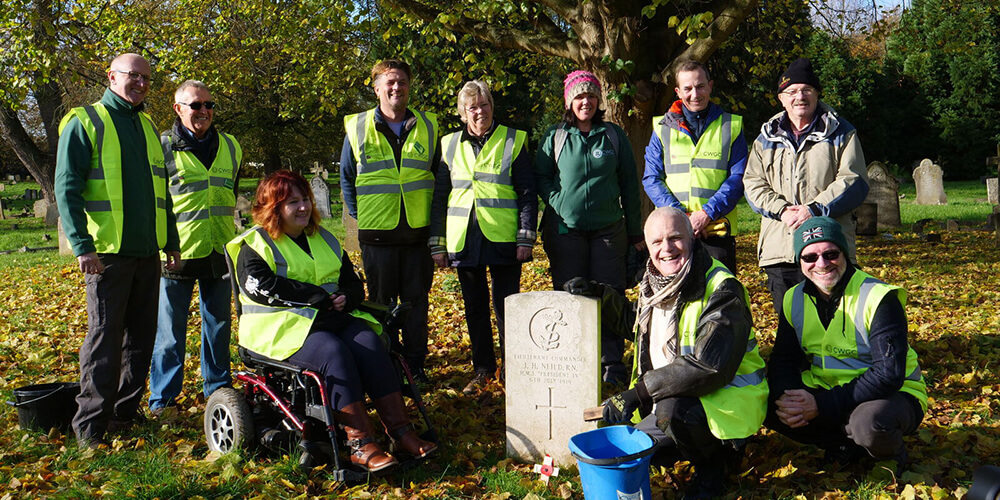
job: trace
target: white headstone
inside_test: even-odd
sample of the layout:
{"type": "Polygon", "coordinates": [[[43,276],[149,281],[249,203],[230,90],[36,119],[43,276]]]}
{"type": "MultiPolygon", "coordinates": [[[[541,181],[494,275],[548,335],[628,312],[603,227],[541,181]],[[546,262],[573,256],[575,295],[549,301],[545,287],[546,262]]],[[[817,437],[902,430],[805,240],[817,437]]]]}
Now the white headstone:
{"type": "Polygon", "coordinates": [[[576,463],[568,449],[568,441],[574,435],[596,428],[596,423],[583,421],[583,410],[600,404],[601,377],[600,372],[600,320],[598,300],[564,292],[540,291],[512,295],[505,299],[506,441],[507,456],[529,463],[540,463],[546,454],[553,456],[557,465],[567,465],[576,463]]]}
{"type": "Polygon", "coordinates": [[[243,195],[238,195],[236,203],[235,210],[241,212],[245,215],[250,214],[252,209],[252,205],[250,201],[243,195]]]}
{"type": "Polygon", "coordinates": [[[311,188],[313,192],[316,206],[322,218],[327,219],[332,217],[330,206],[330,189],[321,176],[315,176],[310,183],[311,188]]]}
{"type": "Polygon", "coordinates": [[[48,211],[49,205],[47,201],[43,199],[38,199],[40,200],[35,201],[33,205],[34,217],[46,218],[46,215],[48,211]]]}
{"type": "Polygon", "coordinates": [[[6,187],[6,184],[2,183],[0,183],[0,192],[1,192],[5,191],[6,187]]]}
{"type": "Polygon", "coordinates": [[[1000,205],[1000,191],[998,191],[998,178],[996,177],[986,178],[987,192],[987,196],[989,204],[994,205],[1000,205]]]}
{"type": "Polygon", "coordinates": [[[943,185],[943,172],[940,166],[936,165],[929,159],[924,159],[914,171],[913,176],[915,182],[917,194],[915,204],[920,205],[942,205],[947,204],[947,199],[943,185]]]}

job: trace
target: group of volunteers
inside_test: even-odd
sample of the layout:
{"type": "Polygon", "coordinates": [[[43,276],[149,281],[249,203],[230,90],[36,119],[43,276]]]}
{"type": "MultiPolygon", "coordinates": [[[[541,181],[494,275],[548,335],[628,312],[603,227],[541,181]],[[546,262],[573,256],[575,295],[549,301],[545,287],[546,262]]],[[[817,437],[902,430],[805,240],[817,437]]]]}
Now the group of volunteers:
{"type": "Polygon", "coordinates": [[[455,267],[461,287],[475,370],[462,392],[472,395],[502,377],[504,298],[520,291],[521,263],[531,260],[538,231],[549,259],[553,289],[600,297],[602,306],[602,379],[631,387],[606,401],[603,419],[613,424],[629,421],[657,439],[659,461],[690,460],[697,474],[686,496],[701,499],[722,493],[725,478],[740,462],[746,442],[763,425],[798,441],[820,446],[832,461],[851,462],[865,454],[906,464],[903,436],[916,430],[927,407],[927,392],[914,352],[906,342],[905,290],[880,282],[857,267],[853,213],[869,191],[864,160],[855,128],[819,99],[821,85],[808,59],[794,60],[776,86],[783,110],[765,123],[751,148],[744,137],[743,119],[711,102],[712,80],[705,64],[688,60],[675,66],[676,102],[654,121],[640,185],[658,208],[642,223],[639,177],[629,139],[620,127],[605,120],[599,80],[590,72],[576,70],[564,78],[565,117],[545,133],[532,156],[526,132],[501,124],[489,87],[478,79],[464,83],[456,97],[462,129],[443,136],[435,114],[409,108],[411,68],[393,58],[376,63],[370,76],[379,105],[347,117],[340,163],[341,189],[348,214],[357,220],[364,283],[335,236],[322,227],[309,184],[297,172],[279,171],[261,180],[253,205],[254,227],[237,236],[233,218],[242,152],[236,138],[215,129],[213,95],[203,83],[188,79],[175,90],[173,127],[159,135],[143,105],[151,80],[150,64],[138,54],[122,54],[110,63],[108,89],[99,102],[71,110],[61,123],[56,176],[57,201],[65,232],[85,276],[89,330],[80,349],[81,391],[73,427],[81,447],[107,446],[106,437],[145,419],[140,406],[149,374],[149,409],[155,417],[175,404],[181,392],[188,310],[196,282],[201,297],[203,394],[230,385],[231,268],[241,305],[238,343],[256,355],[286,361],[319,372],[327,382],[330,403],[349,438],[352,462],[371,471],[390,468],[398,459],[381,448],[363,402],[368,394],[388,435],[408,456],[425,457],[438,448],[413,432],[387,350],[401,352],[419,384],[428,386],[428,297],[435,267],[455,267]],[[760,356],[746,289],[736,278],[736,206],[743,196],[762,219],[757,252],[780,321],[769,361],[760,356]],[[390,332],[357,306],[367,299],[410,306],[399,332],[390,332]],[[625,299],[628,255],[648,249],[636,308],[625,299]],[[624,339],[635,341],[635,362],[631,370],[623,364],[624,339]],[[494,349],[491,302],[499,333],[501,364],[494,349]]]}

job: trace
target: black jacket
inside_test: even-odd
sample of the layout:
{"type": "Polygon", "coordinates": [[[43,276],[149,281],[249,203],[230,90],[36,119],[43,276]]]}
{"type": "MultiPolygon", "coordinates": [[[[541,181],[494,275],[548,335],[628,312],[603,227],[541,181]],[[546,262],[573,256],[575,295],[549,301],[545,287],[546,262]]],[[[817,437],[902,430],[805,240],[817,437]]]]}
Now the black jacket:
{"type": "MultiPolygon", "coordinates": [[[[642,402],[641,414],[648,414],[654,402],[672,397],[699,397],[713,392],[725,386],[734,378],[746,352],[752,326],[752,318],[742,285],[735,278],[725,280],[710,296],[699,319],[693,353],[677,357],[670,364],[656,369],[652,369],[648,332],[637,332],[635,337],[639,368],[636,388],[642,402]]],[[[679,312],[689,303],[704,298],[706,283],[705,274],[711,265],[711,257],[697,241],[693,250],[693,262],[686,281],[681,288],[675,308],[679,312]]],[[[602,298],[602,327],[622,334],[631,330],[635,314],[623,296],[606,286],[602,298]]]]}

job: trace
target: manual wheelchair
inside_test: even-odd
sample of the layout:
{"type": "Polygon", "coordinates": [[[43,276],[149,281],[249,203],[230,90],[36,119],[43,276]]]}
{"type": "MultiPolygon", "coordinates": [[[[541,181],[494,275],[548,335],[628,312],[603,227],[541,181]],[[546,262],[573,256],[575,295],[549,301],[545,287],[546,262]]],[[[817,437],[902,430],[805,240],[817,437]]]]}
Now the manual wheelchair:
{"type": "MultiPolygon", "coordinates": [[[[355,467],[341,456],[340,450],[344,443],[345,433],[334,417],[334,411],[330,406],[325,382],[318,373],[284,362],[264,357],[240,347],[237,352],[247,370],[235,372],[234,378],[243,384],[242,390],[226,387],[215,391],[207,400],[204,418],[204,430],[209,449],[223,453],[239,449],[259,448],[279,452],[289,452],[296,446],[302,451],[299,461],[300,468],[307,470],[323,465],[330,465],[330,473],[336,481],[352,482],[365,480],[369,473],[355,467]]],[[[396,374],[401,380],[402,395],[413,402],[419,412],[425,429],[419,437],[429,441],[437,442],[437,432],[432,425],[418,388],[404,359],[396,353],[391,353],[396,374]]],[[[409,306],[405,303],[388,307],[365,301],[360,308],[376,317],[387,331],[396,329],[409,306]]],[[[401,461],[403,468],[417,460],[401,461]]],[[[237,317],[243,312],[237,299],[237,317]]]]}

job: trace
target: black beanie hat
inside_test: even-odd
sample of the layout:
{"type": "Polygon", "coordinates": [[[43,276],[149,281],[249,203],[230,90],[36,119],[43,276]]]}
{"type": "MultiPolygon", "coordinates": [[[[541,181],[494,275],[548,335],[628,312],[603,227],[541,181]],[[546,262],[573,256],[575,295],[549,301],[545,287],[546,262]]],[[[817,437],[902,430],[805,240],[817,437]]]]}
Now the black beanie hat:
{"type": "Polygon", "coordinates": [[[813,70],[811,62],[805,58],[799,58],[792,62],[786,71],[781,75],[778,85],[778,91],[781,92],[790,85],[802,83],[810,85],[818,90],[822,89],[818,78],[813,70]]]}

